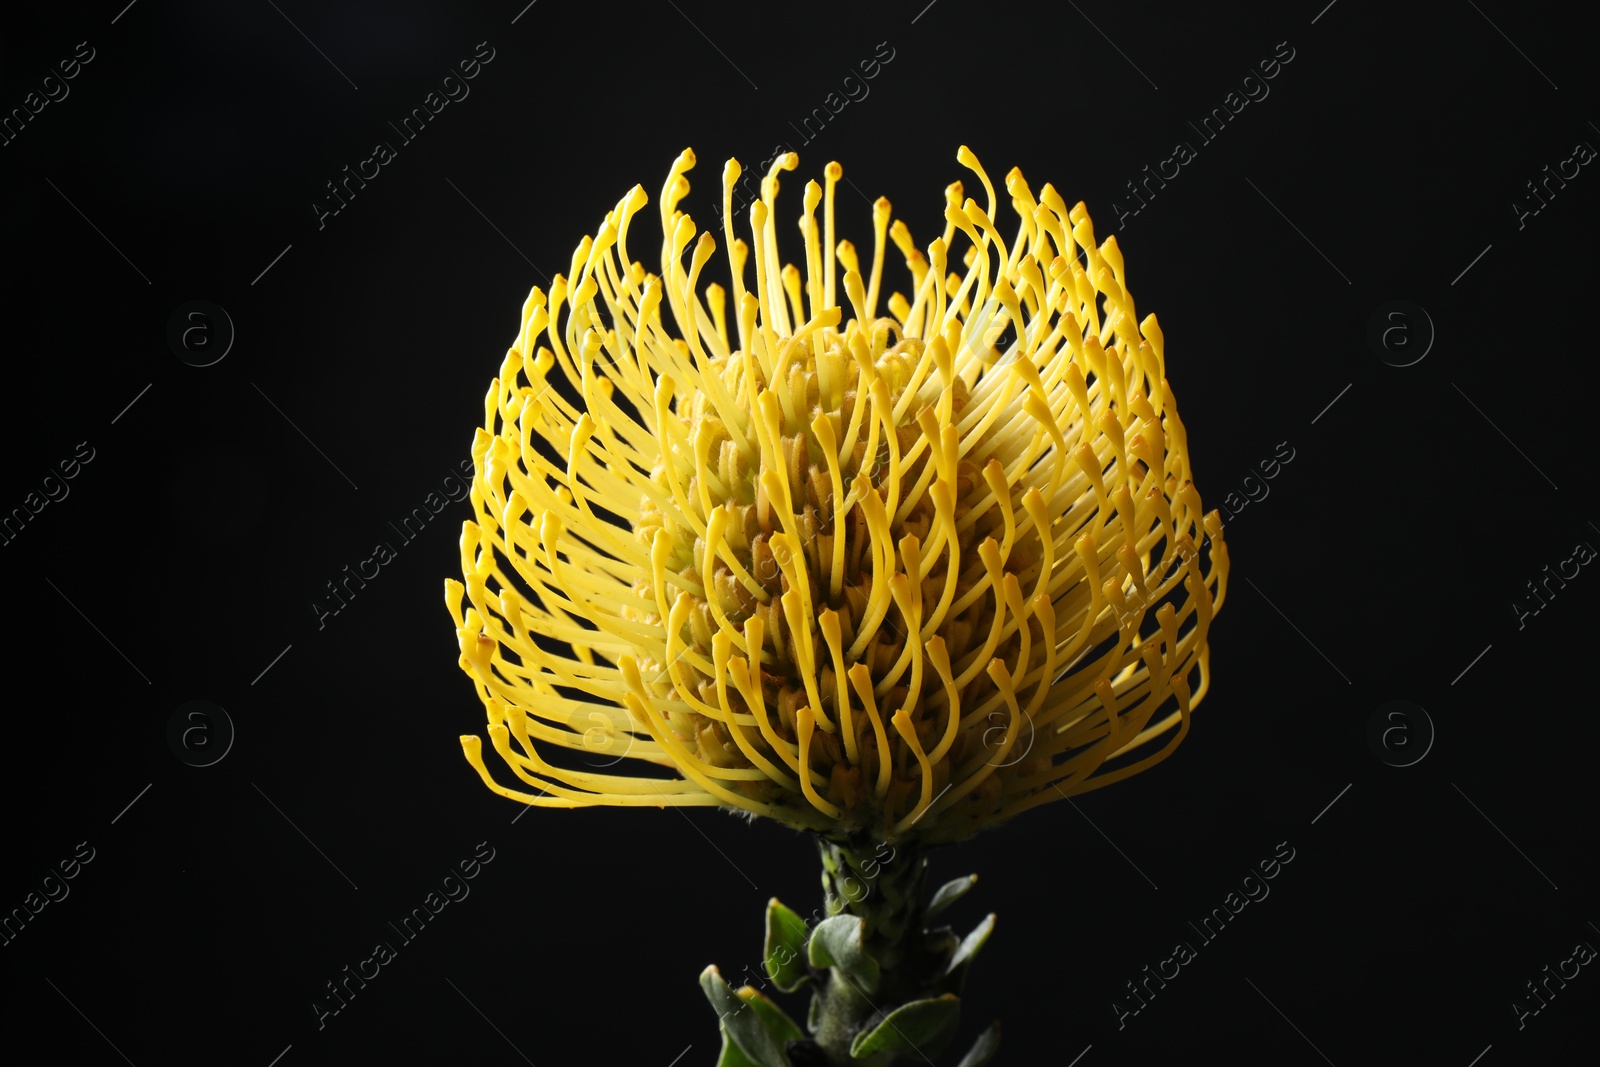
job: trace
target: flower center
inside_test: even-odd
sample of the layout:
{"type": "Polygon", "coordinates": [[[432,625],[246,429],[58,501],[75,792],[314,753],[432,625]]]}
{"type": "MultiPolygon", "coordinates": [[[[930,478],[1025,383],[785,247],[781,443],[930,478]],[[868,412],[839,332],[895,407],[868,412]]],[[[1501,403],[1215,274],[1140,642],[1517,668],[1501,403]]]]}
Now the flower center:
{"type": "MultiPolygon", "coordinates": [[[[904,813],[923,779],[917,758],[877,710],[904,708],[922,753],[937,753],[932,784],[943,789],[952,766],[979,752],[992,758],[998,736],[993,721],[950,724],[951,694],[969,709],[996,695],[995,682],[983,668],[995,656],[1015,662],[1023,638],[1019,629],[999,640],[993,588],[1018,591],[1036,578],[1041,552],[1036,531],[1017,537],[1009,498],[970,516],[975,489],[1009,486],[1000,460],[955,459],[954,490],[942,515],[934,485],[944,447],[967,408],[967,385],[954,375],[946,412],[916,391],[938,373],[922,340],[898,337],[898,322],[880,318],[869,338],[853,328],[814,354],[804,339],[790,344],[775,402],[740,405],[746,426],[768,424],[751,460],[700,395],[693,398],[662,437],[683,447],[665,448],[650,477],[664,497],[709,502],[706,530],[676,524],[646,496],[634,534],[659,557],[672,585],[687,591],[661,613],[640,613],[639,620],[668,630],[668,658],[640,657],[640,676],[661,678],[651,687],[677,737],[713,767],[782,767],[798,758],[805,732],[810,788],[843,814],[842,830],[904,813]]],[[[759,397],[771,387],[757,362],[736,353],[711,363],[729,397],[759,397]]],[[[781,803],[787,798],[765,773],[734,786],[755,801],[781,803]]],[[[656,583],[646,575],[633,584],[641,599],[655,598],[656,583]]]]}

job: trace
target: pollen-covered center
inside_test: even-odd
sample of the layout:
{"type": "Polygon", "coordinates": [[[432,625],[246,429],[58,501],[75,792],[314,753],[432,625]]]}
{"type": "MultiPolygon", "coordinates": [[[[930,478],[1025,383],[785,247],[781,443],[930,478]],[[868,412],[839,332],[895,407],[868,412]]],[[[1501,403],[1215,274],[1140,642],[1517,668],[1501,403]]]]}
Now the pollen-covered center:
{"type": "MultiPolygon", "coordinates": [[[[646,496],[636,533],[679,594],[662,614],[645,614],[641,621],[666,625],[669,659],[641,658],[640,672],[663,678],[653,688],[675,733],[713,767],[761,766],[775,772],[736,783],[754,801],[781,801],[783,776],[847,813],[869,803],[902,814],[921,783],[921,769],[895,730],[894,713],[905,712],[923,752],[939,754],[934,789],[947,785],[949,765],[972,752],[990,723],[971,722],[949,734],[949,714],[912,714],[947,687],[969,707],[995,691],[987,672],[967,669],[977,653],[1014,659],[1020,634],[992,641],[995,599],[970,594],[987,571],[980,544],[997,557],[1003,522],[1000,507],[968,520],[975,489],[985,485],[985,471],[950,447],[967,406],[966,383],[952,374],[945,407],[916,396],[927,368],[921,339],[899,337],[899,323],[880,318],[870,341],[854,332],[859,358],[839,339],[815,356],[804,340],[794,345],[776,389],[740,352],[712,364],[730,397],[759,397],[746,422],[766,429],[743,449],[701,396],[670,413],[679,425],[662,436],[685,447],[665,450],[650,477],[661,491],[711,503],[703,530],[673,526],[646,496]],[[802,747],[809,765],[808,790],[798,780],[802,747]],[[935,636],[935,663],[924,646],[935,636]]],[[[1039,556],[1037,536],[1021,538],[998,569],[1001,585],[1012,584],[1039,556]]],[[[991,458],[988,480],[1004,487],[1004,467],[991,458]]],[[[653,575],[634,584],[641,597],[653,596],[653,575]]]]}

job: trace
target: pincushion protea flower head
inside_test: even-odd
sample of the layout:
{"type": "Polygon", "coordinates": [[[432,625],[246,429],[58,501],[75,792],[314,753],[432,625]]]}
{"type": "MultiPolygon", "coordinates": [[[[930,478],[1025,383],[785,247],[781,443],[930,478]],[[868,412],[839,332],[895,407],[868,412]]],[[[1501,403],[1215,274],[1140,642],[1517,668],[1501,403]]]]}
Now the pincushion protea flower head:
{"type": "Polygon", "coordinates": [[[780,262],[774,200],[795,153],[776,159],[749,214],[751,243],[735,237],[732,196],[740,164],[726,164],[721,195],[732,292],[698,282],[718,243],[680,210],[694,153],[679,156],[660,194],[661,274],[632,260],[627,242],[648,195],[636,185],[577,248],[568,274],[527,298],[518,335],[490,389],[472,453],[477,471],[461,544],[464,581],[445,583],[464,667],[487,710],[489,740],[525,790],[500,785],[485,765],[479,736],[462,736],[465,756],[495,793],[535,806],[721,805],[841,839],[953,841],[1042,803],[1109,784],[1157,763],[1182,741],[1209,681],[1207,631],[1226,591],[1227,557],[1218,513],[1203,514],[1154,316],[1138,321],[1115,236],[1097,244],[1083,203],[1070,208],[1049,184],[1035,197],[1017,169],[1004,182],[1021,224],[1009,246],[998,231],[995,187],[965,146],[957,156],[982,184],[985,206],[947,187],[944,231],[921,252],[883,198],[874,203],[871,273],[835,231],[836,162],[802,193],[803,268],[780,262]],[[887,236],[904,255],[912,294],[881,297],[887,236]]]}

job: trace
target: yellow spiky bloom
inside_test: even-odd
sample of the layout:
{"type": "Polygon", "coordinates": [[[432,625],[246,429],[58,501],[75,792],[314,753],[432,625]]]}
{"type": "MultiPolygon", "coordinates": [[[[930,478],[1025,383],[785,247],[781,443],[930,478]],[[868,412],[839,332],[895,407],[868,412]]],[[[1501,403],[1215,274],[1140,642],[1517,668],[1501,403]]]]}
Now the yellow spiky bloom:
{"type": "Polygon", "coordinates": [[[803,268],[780,262],[774,197],[796,154],[776,160],[749,212],[751,245],[735,236],[732,198],[740,164],[726,164],[721,195],[732,292],[698,282],[718,243],[680,210],[694,153],[677,158],[660,195],[661,275],[632,260],[626,242],[648,195],[636,185],[575,250],[569,272],[526,300],[519,333],[490,389],[472,453],[477,469],[461,544],[464,581],[445,583],[462,659],[487,711],[489,740],[525,790],[500,785],[485,765],[479,736],[462,736],[466,757],[493,791],[532,806],[722,805],[835,837],[953,841],[1044,802],[1103,786],[1153,765],[1176,748],[1209,684],[1207,630],[1224,597],[1228,560],[1218,513],[1203,514],[1153,315],[1138,321],[1115,237],[1096,245],[1089,215],[1046,184],[1035,198],[1017,169],[1004,182],[1020,225],[1009,247],[997,230],[994,186],[965,146],[957,157],[982,183],[985,206],[947,187],[944,231],[921,252],[883,198],[873,204],[873,261],[866,277],[851,243],[835,239],[836,162],[802,194],[803,268]],[[911,297],[892,292],[879,315],[887,237],[905,254],[911,297]]]}

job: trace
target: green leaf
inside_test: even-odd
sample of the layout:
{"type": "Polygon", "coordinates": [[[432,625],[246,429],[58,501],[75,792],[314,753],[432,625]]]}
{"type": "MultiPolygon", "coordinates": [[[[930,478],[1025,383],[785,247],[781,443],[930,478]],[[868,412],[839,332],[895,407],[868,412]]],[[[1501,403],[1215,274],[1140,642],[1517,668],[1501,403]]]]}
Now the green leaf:
{"type": "Polygon", "coordinates": [[[746,1003],[760,1018],[777,1045],[782,1049],[788,1039],[803,1039],[804,1035],[800,1028],[783,1010],[779,1005],[751,986],[746,985],[736,991],[736,995],[746,1003]]]}
{"type": "Polygon", "coordinates": [[[981,949],[992,933],[996,922],[996,915],[991,913],[963,939],[948,963],[946,970],[947,975],[955,974],[959,968],[964,968],[981,949]]]}
{"type": "Polygon", "coordinates": [[[785,1054],[775,1042],[758,1010],[746,1010],[747,1004],[725,983],[716,966],[707,966],[700,976],[700,984],[714,1010],[718,1012],[720,1025],[724,1038],[723,1055],[718,1067],[770,1067],[792,1067],[785,1054]]]}
{"type": "Polygon", "coordinates": [[[851,1058],[865,1059],[876,1054],[888,1052],[913,1052],[929,1057],[936,1055],[946,1046],[955,1033],[959,1023],[960,1002],[958,997],[948,993],[936,998],[913,1001],[891,1011],[875,1029],[858,1034],[851,1046],[851,1058]]]}
{"type": "Polygon", "coordinates": [[[936,891],[924,914],[925,918],[931,919],[947,908],[968,892],[977,882],[978,876],[974,874],[947,882],[936,891]]]}
{"type": "Polygon", "coordinates": [[[956,1067],[986,1067],[998,1050],[1000,1042],[1000,1025],[997,1020],[981,1034],[960,1062],[956,1067]]]}
{"type": "Polygon", "coordinates": [[[805,961],[806,943],[809,933],[806,923],[797,913],[785,906],[775,898],[770,898],[766,914],[764,955],[766,970],[776,987],[783,992],[793,992],[809,979],[805,961]]]}
{"type": "Polygon", "coordinates": [[[721,1053],[715,1067],[760,1067],[755,1062],[741,1052],[729,1035],[726,1026],[721,1026],[722,1044],[721,1053]]]}
{"type": "Polygon", "coordinates": [[[864,923],[859,917],[852,915],[839,915],[824,920],[817,925],[808,943],[808,957],[811,964],[819,968],[835,967],[865,986],[868,993],[876,991],[880,975],[879,963],[866,952],[863,945],[864,923]]]}

